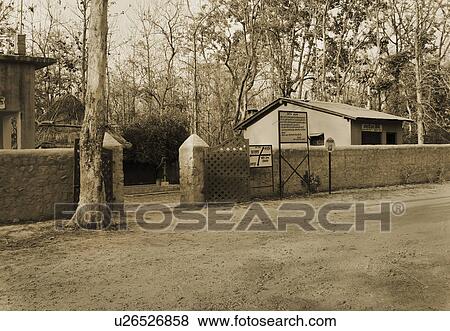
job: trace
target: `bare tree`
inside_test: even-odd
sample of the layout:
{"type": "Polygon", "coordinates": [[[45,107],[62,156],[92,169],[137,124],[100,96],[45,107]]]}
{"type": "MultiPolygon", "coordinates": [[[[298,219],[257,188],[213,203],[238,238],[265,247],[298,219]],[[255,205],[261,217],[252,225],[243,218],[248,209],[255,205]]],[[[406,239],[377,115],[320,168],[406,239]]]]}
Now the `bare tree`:
{"type": "Polygon", "coordinates": [[[4,32],[2,28],[6,27],[7,20],[8,20],[10,15],[13,11],[13,1],[11,0],[8,1],[0,0],[0,23],[1,23],[0,27],[0,32],[4,32]]]}
{"type": "Polygon", "coordinates": [[[142,87],[142,94],[149,105],[151,101],[156,101],[158,110],[162,115],[165,111],[174,110],[176,95],[175,90],[177,81],[175,72],[182,36],[183,24],[181,12],[181,4],[175,0],[168,0],[164,8],[153,9],[150,4],[139,7],[137,13],[138,19],[137,26],[143,39],[136,43],[137,50],[140,52],[139,57],[143,60],[140,66],[144,74],[142,76],[144,83],[142,87]],[[154,69],[154,67],[162,69],[160,70],[154,69]]]}
{"type": "Polygon", "coordinates": [[[424,144],[424,109],[422,101],[422,75],[423,57],[421,41],[423,31],[422,28],[423,21],[422,14],[422,8],[420,2],[420,0],[416,0],[415,6],[416,14],[416,30],[414,36],[415,63],[416,90],[416,96],[417,122],[417,126],[418,144],[424,144]]]}
{"type": "Polygon", "coordinates": [[[426,50],[426,40],[427,34],[430,34],[434,29],[435,16],[441,6],[441,3],[427,3],[423,0],[415,0],[415,16],[414,45],[415,72],[416,94],[417,132],[418,140],[418,144],[424,144],[425,140],[425,128],[424,117],[426,116],[424,103],[423,100],[423,85],[424,57],[424,53],[426,50]]]}
{"type": "Polygon", "coordinates": [[[192,50],[193,54],[193,75],[194,97],[193,125],[193,133],[197,134],[199,130],[199,98],[198,75],[198,33],[201,27],[203,22],[215,11],[217,7],[215,6],[208,12],[204,14],[200,15],[195,15],[192,11],[190,1],[186,0],[186,4],[190,15],[190,19],[191,19],[193,23],[192,34],[192,42],[193,46],[192,50]]]}
{"type": "Polygon", "coordinates": [[[181,16],[180,18],[181,5],[177,2],[173,3],[169,2],[163,12],[160,20],[153,18],[153,23],[165,41],[164,50],[164,55],[166,62],[165,83],[160,95],[161,111],[165,110],[173,105],[168,104],[174,100],[175,84],[174,70],[175,68],[175,58],[179,50],[179,41],[181,37],[181,16]]]}
{"type": "Polygon", "coordinates": [[[323,43],[322,49],[323,47],[322,56],[322,68],[321,77],[320,94],[322,99],[326,101],[326,74],[327,70],[326,66],[327,62],[326,63],[327,41],[327,26],[328,12],[330,4],[330,0],[326,0],[323,6],[322,19],[322,45],[323,43]]]}
{"type": "Polygon", "coordinates": [[[272,74],[274,82],[282,96],[286,97],[290,97],[293,92],[297,91],[297,95],[301,98],[303,94],[303,87],[304,79],[311,69],[311,60],[313,49],[313,43],[315,39],[315,29],[317,17],[317,6],[314,2],[302,1],[297,0],[288,3],[281,8],[278,1],[269,2],[265,3],[264,12],[266,19],[266,26],[265,26],[268,51],[268,59],[271,66],[272,74]],[[273,18],[275,12],[277,19],[273,18]]]}
{"type": "Polygon", "coordinates": [[[12,23],[10,22],[14,7],[13,6],[13,1],[11,0],[8,1],[0,0],[0,38],[0,51],[3,51],[3,47],[11,48],[11,42],[9,38],[13,30],[12,23]]]}

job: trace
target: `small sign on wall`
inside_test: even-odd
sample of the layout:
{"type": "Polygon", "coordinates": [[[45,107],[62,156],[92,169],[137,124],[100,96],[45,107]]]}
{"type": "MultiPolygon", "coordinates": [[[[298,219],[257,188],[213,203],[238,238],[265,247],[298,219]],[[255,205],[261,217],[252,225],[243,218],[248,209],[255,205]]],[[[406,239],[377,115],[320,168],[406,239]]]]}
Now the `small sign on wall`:
{"type": "Polygon", "coordinates": [[[335,142],[333,138],[329,137],[326,141],[325,144],[326,148],[329,153],[332,153],[335,149],[335,142]]]}
{"type": "Polygon", "coordinates": [[[380,124],[362,124],[362,126],[361,130],[367,132],[382,132],[382,125],[380,124]]]}
{"type": "Polygon", "coordinates": [[[270,145],[251,145],[249,146],[250,154],[250,167],[253,168],[273,167],[272,160],[272,146],[270,145]]]}
{"type": "Polygon", "coordinates": [[[2,110],[6,109],[6,98],[2,96],[0,96],[0,110],[2,110]]]}

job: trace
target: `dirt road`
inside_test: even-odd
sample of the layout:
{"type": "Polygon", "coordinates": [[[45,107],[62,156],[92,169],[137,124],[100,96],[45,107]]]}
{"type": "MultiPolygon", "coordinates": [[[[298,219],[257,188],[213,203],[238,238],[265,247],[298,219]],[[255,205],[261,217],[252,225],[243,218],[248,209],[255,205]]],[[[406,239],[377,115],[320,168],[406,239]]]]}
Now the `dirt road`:
{"type": "MultiPolygon", "coordinates": [[[[215,232],[157,233],[146,232],[134,225],[127,232],[90,232],[82,231],[56,232],[52,222],[23,225],[0,226],[0,309],[7,310],[203,310],[233,309],[238,310],[337,310],[435,310],[450,309],[450,184],[401,187],[358,191],[335,194],[332,199],[343,201],[353,200],[377,202],[383,200],[406,201],[406,215],[393,218],[392,232],[380,233],[379,226],[369,226],[365,233],[338,233],[321,230],[309,233],[291,228],[285,233],[273,232],[267,233],[215,232]]],[[[135,202],[154,201],[175,202],[178,195],[168,194],[160,196],[129,198],[135,202]]],[[[264,205],[271,215],[275,214],[278,201],[265,201],[264,205]]],[[[322,195],[307,200],[317,206],[327,201],[328,196],[322,195]]],[[[351,218],[350,214],[338,214],[342,221],[351,218]]],[[[247,205],[239,205],[243,211],[247,205]]]]}

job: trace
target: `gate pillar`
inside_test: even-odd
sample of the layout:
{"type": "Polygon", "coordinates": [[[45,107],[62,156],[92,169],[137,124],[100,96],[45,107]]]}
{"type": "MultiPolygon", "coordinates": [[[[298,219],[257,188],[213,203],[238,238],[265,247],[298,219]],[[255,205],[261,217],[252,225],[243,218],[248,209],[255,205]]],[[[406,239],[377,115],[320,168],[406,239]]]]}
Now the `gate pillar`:
{"type": "Polygon", "coordinates": [[[206,202],[205,193],[205,153],[208,148],[208,144],[204,141],[196,134],[192,134],[179,148],[180,180],[180,189],[181,193],[180,202],[182,204],[202,204],[206,202]]]}

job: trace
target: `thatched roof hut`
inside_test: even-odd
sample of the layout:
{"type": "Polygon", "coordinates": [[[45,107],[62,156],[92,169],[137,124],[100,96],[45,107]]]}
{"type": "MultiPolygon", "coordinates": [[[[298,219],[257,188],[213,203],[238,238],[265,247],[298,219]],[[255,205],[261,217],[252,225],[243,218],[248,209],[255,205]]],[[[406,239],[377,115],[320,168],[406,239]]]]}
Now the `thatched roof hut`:
{"type": "Polygon", "coordinates": [[[69,94],[67,94],[54,102],[50,109],[39,118],[37,122],[36,133],[36,140],[37,148],[47,148],[68,147],[72,147],[75,141],[79,136],[81,126],[84,116],[84,107],[81,101],[74,96],[69,94]]]}

